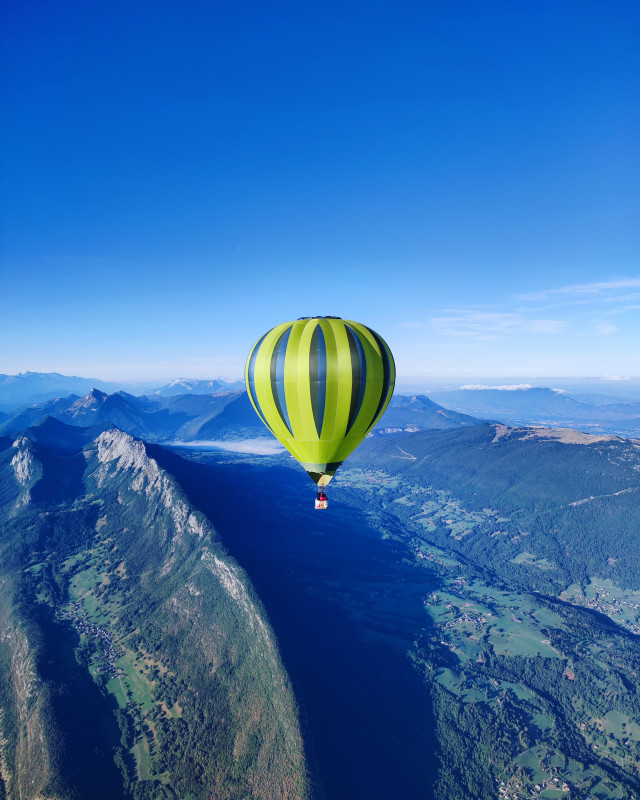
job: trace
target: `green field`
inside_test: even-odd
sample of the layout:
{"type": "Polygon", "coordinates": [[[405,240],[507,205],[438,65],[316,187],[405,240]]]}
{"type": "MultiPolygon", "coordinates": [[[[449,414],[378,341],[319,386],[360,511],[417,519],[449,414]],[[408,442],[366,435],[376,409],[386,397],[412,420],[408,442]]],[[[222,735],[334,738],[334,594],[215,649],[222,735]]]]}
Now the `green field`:
{"type": "MultiPolygon", "coordinates": [[[[137,709],[139,713],[135,718],[134,731],[135,742],[129,750],[135,759],[137,775],[140,780],[158,779],[167,782],[169,776],[154,774],[153,749],[155,738],[155,728],[147,720],[149,714],[163,707],[167,719],[177,718],[179,714],[173,709],[168,708],[158,690],[157,681],[150,679],[152,661],[142,653],[127,646],[125,640],[120,639],[116,644],[118,655],[113,661],[114,674],[105,682],[105,689],[114,696],[119,708],[127,710],[137,709]]],[[[112,591],[107,599],[100,593],[106,587],[117,586],[126,574],[126,567],[119,557],[112,552],[110,539],[98,543],[92,550],[68,559],[64,562],[64,569],[72,574],[69,583],[70,602],[65,611],[66,616],[75,622],[84,638],[91,637],[91,633],[85,633],[87,623],[103,631],[119,631],[119,612],[123,607],[123,599],[118,591],[112,591]],[[74,606],[81,602],[81,611],[74,606]]],[[[89,670],[96,681],[105,670],[103,650],[98,647],[89,670]]],[[[101,518],[105,521],[96,529],[101,530],[106,526],[106,518],[101,518]]],[[[159,671],[159,676],[168,673],[166,669],[159,671]]]]}
{"type": "MultiPolygon", "coordinates": [[[[434,679],[463,704],[484,704],[499,714],[507,693],[526,705],[528,737],[535,743],[520,752],[513,763],[525,771],[526,778],[509,778],[503,785],[505,796],[511,800],[520,800],[523,780],[528,781],[527,796],[546,798],[569,798],[567,786],[589,786],[589,796],[611,800],[623,796],[603,776],[601,772],[569,758],[558,747],[556,720],[544,700],[528,685],[515,680],[487,679],[474,668],[496,657],[529,661],[540,659],[559,664],[565,685],[569,687],[576,668],[574,661],[549,639],[549,630],[559,631],[567,627],[563,618],[552,608],[538,601],[534,595],[526,595],[471,577],[463,562],[433,546],[414,539],[415,562],[425,569],[439,571],[441,579],[436,590],[424,594],[424,608],[436,630],[434,637],[458,664],[437,669],[434,679]]],[[[575,726],[580,728],[586,744],[604,757],[622,766],[629,764],[640,743],[640,725],[621,710],[611,710],[600,717],[578,696],[574,701],[575,726]]],[[[599,697],[608,691],[607,680],[593,677],[599,697]]],[[[597,653],[598,642],[587,642],[585,646],[597,653]]],[[[599,584],[601,591],[612,592],[612,586],[599,584]]],[[[520,558],[521,563],[534,564],[529,558],[520,558]]],[[[422,524],[423,517],[415,520],[422,524]]]]}
{"type": "Polygon", "coordinates": [[[571,584],[560,596],[564,600],[596,610],[607,615],[618,624],[626,628],[636,634],[640,634],[640,591],[620,588],[611,580],[592,576],[589,581],[583,586],[579,584],[571,584]]]}

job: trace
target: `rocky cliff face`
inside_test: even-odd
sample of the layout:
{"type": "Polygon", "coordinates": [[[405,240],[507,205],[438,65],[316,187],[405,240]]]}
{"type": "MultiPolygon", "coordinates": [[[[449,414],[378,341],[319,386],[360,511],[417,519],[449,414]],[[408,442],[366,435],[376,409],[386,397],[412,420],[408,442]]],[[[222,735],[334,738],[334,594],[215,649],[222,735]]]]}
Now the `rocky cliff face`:
{"type": "Polygon", "coordinates": [[[244,571],[226,554],[210,521],[190,504],[179,483],[150,456],[144,443],[116,428],[102,433],[84,448],[81,488],[63,502],[46,494],[48,470],[77,469],[79,453],[53,456],[24,436],[16,440],[0,471],[0,486],[10,481],[19,499],[0,507],[0,517],[7,524],[0,539],[0,660],[8,677],[0,694],[0,775],[6,796],[20,799],[81,797],[100,778],[90,796],[110,800],[132,796],[139,798],[304,798],[308,793],[305,763],[295,702],[269,623],[244,571]],[[79,703],[99,724],[78,721],[79,703]]]}
{"type": "Polygon", "coordinates": [[[11,460],[15,479],[18,483],[21,490],[16,500],[15,510],[28,505],[31,501],[31,495],[30,488],[38,479],[42,477],[42,466],[34,452],[34,448],[31,441],[25,437],[22,436],[17,438],[13,444],[13,448],[15,452],[11,460]]]}

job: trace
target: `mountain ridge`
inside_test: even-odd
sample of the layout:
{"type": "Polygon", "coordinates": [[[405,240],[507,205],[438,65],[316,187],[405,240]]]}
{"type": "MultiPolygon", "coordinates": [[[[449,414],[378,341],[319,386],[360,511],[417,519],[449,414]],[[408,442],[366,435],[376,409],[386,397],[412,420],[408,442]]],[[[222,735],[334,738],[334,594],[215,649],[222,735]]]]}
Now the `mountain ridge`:
{"type": "Polygon", "coordinates": [[[192,393],[211,393],[211,389],[218,391],[238,390],[244,388],[243,382],[220,378],[210,379],[177,379],[167,384],[158,386],[158,382],[105,381],[97,378],[86,378],[78,376],[69,376],[54,372],[48,373],[28,371],[16,374],[0,374],[0,411],[11,411],[23,405],[42,402],[66,396],[70,394],[84,395],[94,387],[111,394],[120,391],[132,391],[138,394],[148,393],[160,395],[171,395],[183,392],[192,393]]]}
{"type": "MultiPolygon", "coordinates": [[[[271,436],[256,414],[245,391],[226,391],[215,394],[151,395],[136,397],[120,391],[109,395],[94,387],[87,395],[79,398],[75,395],[62,399],[56,399],[22,409],[0,424],[0,431],[15,433],[33,424],[44,416],[49,416],[69,424],[84,426],[112,424],[134,435],[156,442],[209,440],[232,438],[266,438],[271,436]]],[[[411,398],[399,395],[392,398],[390,405],[374,430],[379,433],[390,433],[429,428],[443,429],[479,423],[472,417],[444,409],[425,396],[416,395],[411,398]]]]}
{"type": "Polygon", "coordinates": [[[436,400],[458,411],[478,415],[482,418],[491,417],[500,419],[503,423],[520,425],[558,423],[567,427],[588,426],[592,429],[618,427],[623,435],[638,435],[640,431],[640,402],[611,402],[599,404],[587,403],[576,399],[564,390],[524,385],[510,388],[470,388],[446,391],[437,391],[432,394],[436,400]]]}
{"type": "Polygon", "coordinates": [[[208,797],[218,791],[230,798],[295,798],[307,796],[306,774],[296,706],[269,623],[244,571],[227,554],[211,522],[189,503],[179,483],[149,454],[146,443],[112,427],[82,444],[74,427],[58,423],[53,433],[77,438],[53,450],[26,431],[0,452],[0,515],[4,529],[0,537],[0,622],[3,631],[25,631],[19,636],[0,636],[0,663],[8,666],[11,683],[0,697],[5,765],[4,786],[16,786],[25,800],[42,796],[114,798],[133,797],[149,800],[179,796],[208,797]],[[74,709],[55,699],[72,696],[75,684],[86,687],[87,710],[105,725],[74,724],[74,709]],[[39,742],[26,751],[20,743],[35,736],[39,742]],[[26,674],[33,674],[33,689],[23,689],[26,674]]]}

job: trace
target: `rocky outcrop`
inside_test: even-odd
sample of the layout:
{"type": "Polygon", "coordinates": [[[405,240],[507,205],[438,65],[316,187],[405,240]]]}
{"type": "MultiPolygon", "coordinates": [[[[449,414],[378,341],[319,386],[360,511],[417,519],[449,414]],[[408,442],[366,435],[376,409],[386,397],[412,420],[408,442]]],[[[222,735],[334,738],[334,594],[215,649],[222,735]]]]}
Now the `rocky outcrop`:
{"type": "Polygon", "coordinates": [[[23,436],[17,439],[13,444],[16,451],[10,463],[14,467],[15,476],[19,483],[25,486],[34,478],[38,465],[37,461],[32,450],[32,445],[29,439],[23,436]]]}

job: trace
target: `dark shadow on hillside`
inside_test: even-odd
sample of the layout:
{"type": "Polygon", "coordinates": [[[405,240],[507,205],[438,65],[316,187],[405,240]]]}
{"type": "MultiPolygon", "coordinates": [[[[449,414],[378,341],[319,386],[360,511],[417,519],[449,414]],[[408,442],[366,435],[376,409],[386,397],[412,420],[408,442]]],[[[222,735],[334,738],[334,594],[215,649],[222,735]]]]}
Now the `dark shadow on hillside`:
{"type": "Polygon", "coordinates": [[[402,558],[407,552],[369,527],[362,511],[336,504],[326,513],[313,510],[313,487],[306,476],[287,468],[240,465],[208,466],[188,462],[159,448],[149,448],[150,454],[179,479],[191,501],[210,517],[227,549],[247,571],[267,611],[302,712],[303,733],[317,796],[332,800],[388,800],[392,798],[432,798],[436,766],[434,725],[428,692],[405,654],[428,623],[421,598],[437,587],[435,579],[402,558]]]}
{"type": "Polygon", "coordinates": [[[72,502],[84,493],[83,475],[86,468],[86,460],[81,453],[70,454],[55,453],[45,450],[40,450],[37,455],[43,466],[43,474],[41,478],[32,488],[31,495],[34,502],[38,505],[48,506],[72,502]]]}
{"type": "MultiPolygon", "coordinates": [[[[64,796],[102,800],[124,800],[129,796],[123,789],[122,776],[114,761],[114,754],[120,743],[120,734],[115,715],[117,704],[112,696],[102,694],[85,668],[76,661],[74,650],[79,642],[77,634],[53,619],[49,610],[42,606],[34,608],[33,617],[41,632],[43,645],[38,657],[38,672],[50,689],[50,699],[53,716],[52,727],[60,738],[55,740],[57,784],[50,789],[64,796]]],[[[125,749],[125,757],[131,757],[125,749]]]]}

